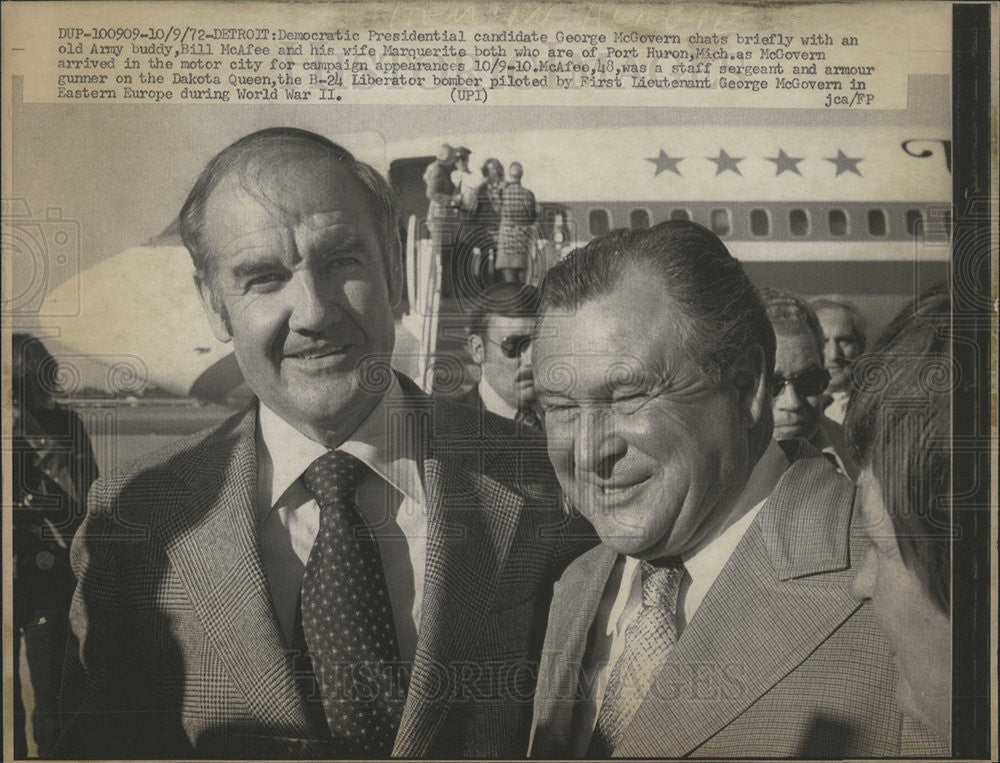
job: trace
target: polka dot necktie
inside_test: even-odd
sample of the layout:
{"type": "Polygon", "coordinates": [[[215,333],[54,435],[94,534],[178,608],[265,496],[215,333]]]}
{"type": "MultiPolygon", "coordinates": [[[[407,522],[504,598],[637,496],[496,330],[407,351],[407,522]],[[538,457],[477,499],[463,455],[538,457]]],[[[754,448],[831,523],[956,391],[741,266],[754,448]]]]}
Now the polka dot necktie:
{"type": "Polygon", "coordinates": [[[659,668],[663,665],[677,640],[676,610],[680,585],[685,572],[682,560],[674,557],[661,566],[654,566],[647,562],[640,562],[642,581],[642,604],[640,610],[626,629],[624,650],[612,670],[586,757],[610,757],[619,743],[635,712],[646,696],[659,668]]]}
{"type": "Polygon", "coordinates": [[[378,546],[355,504],[354,492],[369,469],[360,460],[344,452],[331,451],[314,461],[302,475],[303,484],[312,492],[320,508],[319,530],[306,566],[301,589],[302,630],[322,696],[326,719],[340,755],[352,757],[387,757],[391,754],[405,694],[400,677],[400,657],[391,606],[378,546]]]}

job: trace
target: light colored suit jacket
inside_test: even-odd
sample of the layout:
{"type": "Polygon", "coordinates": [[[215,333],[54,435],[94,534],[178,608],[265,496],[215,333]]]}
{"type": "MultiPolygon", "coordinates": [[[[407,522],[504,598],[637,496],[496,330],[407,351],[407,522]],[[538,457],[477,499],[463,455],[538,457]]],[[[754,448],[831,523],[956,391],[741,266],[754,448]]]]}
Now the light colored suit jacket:
{"type": "MultiPolygon", "coordinates": [[[[855,757],[948,755],[947,748],[901,714],[894,698],[897,678],[887,644],[870,611],[851,598],[848,588],[865,549],[861,529],[851,525],[854,486],[811,448],[784,474],[682,634],[614,753],[616,757],[855,757]]],[[[573,711],[589,692],[581,668],[589,632],[617,554],[602,544],[577,559],[556,585],[538,684],[531,757],[556,758],[573,755],[573,711]]]]}
{"type": "MultiPolygon", "coordinates": [[[[256,405],[209,432],[189,438],[125,471],[95,484],[87,516],[71,550],[78,585],[71,612],[72,625],[63,698],[68,723],[56,753],[68,757],[255,757],[278,758],[334,757],[325,721],[310,709],[274,612],[256,540],[254,514],[256,405]]],[[[393,755],[511,757],[526,754],[533,693],[552,583],[572,558],[595,542],[592,530],[564,516],[542,436],[515,435],[511,423],[493,416],[476,417],[434,401],[405,384],[417,413],[412,423],[425,441],[423,468],[428,516],[428,542],[422,619],[408,693],[393,755]]]]}

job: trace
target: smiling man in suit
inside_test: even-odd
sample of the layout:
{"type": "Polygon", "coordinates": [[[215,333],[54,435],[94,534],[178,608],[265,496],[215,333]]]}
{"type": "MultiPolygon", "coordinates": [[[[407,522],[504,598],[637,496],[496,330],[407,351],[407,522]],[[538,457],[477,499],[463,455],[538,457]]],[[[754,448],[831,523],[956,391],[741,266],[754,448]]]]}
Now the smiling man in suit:
{"type": "Polygon", "coordinates": [[[181,212],[181,231],[195,264],[195,283],[218,339],[232,343],[245,380],[258,397],[250,407],[213,430],[188,438],[97,485],[72,553],[77,578],[64,698],[68,722],[58,752],[71,757],[505,757],[525,754],[537,665],[552,582],[588,535],[564,515],[542,438],[493,416],[476,417],[430,399],[388,367],[394,343],[393,307],[402,287],[395,198],[382,177],[338,145],[309,132],[277,127],[252,134],[223,150],[204,169],[181,212]]]}
{"type": "Polygon", "coordinates": [[[887,646],[868,608],[850,599],[851,565],[863,556],[861,528],[852,523],[853,485],[804,442],[784,448],[771,440],[773,423],[769,388],[775,363],[775,337],[759,297],[738,263],[714,234],[693,222],[671,221],[646,230],[610,234],[571,254],[547,273],[535,338],[535,386],[545,415],[550,457],[567,496],[596,527],[604,543],[574,561],[555,588],[538,687],[531,754],[536,757],[864,757],[930,754],[926,734],[903,719],[893,695],[896,678],[887,646]]]}

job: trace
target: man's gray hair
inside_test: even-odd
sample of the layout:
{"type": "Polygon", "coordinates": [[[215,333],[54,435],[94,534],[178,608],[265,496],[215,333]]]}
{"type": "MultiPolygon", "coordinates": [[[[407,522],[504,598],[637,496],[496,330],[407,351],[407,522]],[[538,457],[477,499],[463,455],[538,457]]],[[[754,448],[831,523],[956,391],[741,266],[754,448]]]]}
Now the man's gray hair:
{"type": "Polygon", "coordinates": [[[401,257],[399,206],[396,195],[381,174],[369,165],[356,159],[348,150],[324,137],[306,130],[287,127],[263,129],[244,137],[224,149],[210,160],[196,181],[183,206],[179,218],[181,237],[190,253],[196,269],[209,281],[213,273],[214,259],[204,242],[204,211],[208,199],[217,186],[233,173],[237,174],[240,186],[251,196],[270,206],[281,206],[275,200],[262,197],[253,171],[262,169],[254,165],[254,159],[264,154],[282,154],[298,157],[305,151],[336,161],[360,184],[371,197],[376,236],[381,246],[387,280],[401,257]]]}
{"type": "Polygon", "coordinates": [[[831,294],[814,297],[808,301],[817,314],[822,311],[836,309],[842,310],[850,316],[854,334],[863,346],[867,336],[867,320],[854,303],[839,295],[831,294]]]}

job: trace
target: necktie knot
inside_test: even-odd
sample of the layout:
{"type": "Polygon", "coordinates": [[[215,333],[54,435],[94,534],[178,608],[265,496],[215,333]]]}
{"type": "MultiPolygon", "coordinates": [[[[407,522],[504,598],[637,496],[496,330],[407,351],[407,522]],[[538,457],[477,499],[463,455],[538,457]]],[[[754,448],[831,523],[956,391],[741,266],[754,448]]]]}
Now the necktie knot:
{"type": "Polygon", "coordinates": [[[321,508],[344,503],[353,504],[354,493],[367,471],[367,465],[352,455],[343,451],[332,450],[312,462],[302,475],[302,480],[306,487],[315,497],[321,508]]]}
{"type": "Polygon", "coordinates": [[[655,566],[647,562],[641,562],[642,586],[642,607],[655,607],[664,608],[673,614],[676,604],[681,582],[685,573],[683,562],[679,557],[669,560],[663,564],[655,566]]]}
{"type": "Polygon", "coordinates": [[[530,427],[538,430],[542,430],[542,424],[540,418],[530,409],[524,408],[518,410],[515,415],[515,422],[519,425],[530,427]]]}

